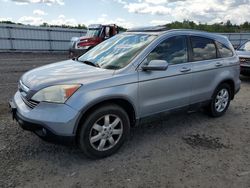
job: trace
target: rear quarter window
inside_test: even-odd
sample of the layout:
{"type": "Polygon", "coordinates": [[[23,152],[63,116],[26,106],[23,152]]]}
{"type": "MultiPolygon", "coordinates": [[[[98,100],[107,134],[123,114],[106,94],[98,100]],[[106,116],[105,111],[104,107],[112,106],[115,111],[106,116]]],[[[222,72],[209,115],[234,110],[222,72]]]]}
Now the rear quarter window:
{"type": "Polygon", "coordinates": [[[218,53],[219,57],[224,58],[228,57],[232,57],[233,55],[233,51],[228,47],[221,43],[217,41],[216,42],[217,47],[219,54],[218,53]]]}
{"type": "Polygon", "coordinates": [[[206,38],[202,37],[193,36],[189,39],[191,39],[192,57],[192,61],[200,61],[205,60],[216,59],[217,57],[217,53],[215,44],[213,40],[211,39],[206,38]]]}

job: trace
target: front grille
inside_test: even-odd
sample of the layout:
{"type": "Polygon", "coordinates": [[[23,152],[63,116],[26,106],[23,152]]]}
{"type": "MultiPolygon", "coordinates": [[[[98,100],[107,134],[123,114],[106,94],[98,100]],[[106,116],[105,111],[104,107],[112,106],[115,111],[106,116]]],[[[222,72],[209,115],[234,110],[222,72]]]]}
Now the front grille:
{"type": "Polygon", "coordinates": [[[25,86],[21,80],[20,79],[18,86],[18,88],[20,92],[25,92],[26,94],[29,90],[29,89],[26,85],[25,86]]]}
{"type": "Polygon", "coordinates": [[[250,64],[250,58],[246,58],[240,57],[240,63],[243,64],[250,64]]]}
{"type": "Polygon", "coordinates": [[[39,104],[39,102],[31,100],[27,100],[26,97],[24,97],[21,93],[21,97],[24,103],[29,107],[33,109],[34,108],[39,104]]]}
{"type": "Polygon", "coordinates": [[[33,109],[34,108],[40,103],[35,101],[34,101],[30,99],[27,99],[27,95],[29,91],[29,89],[26,85],[25,86],[21,80],[20,80],[18,85],[18,89],[21,95],[21,97],[24,103],[29,107],[33,109]]]}

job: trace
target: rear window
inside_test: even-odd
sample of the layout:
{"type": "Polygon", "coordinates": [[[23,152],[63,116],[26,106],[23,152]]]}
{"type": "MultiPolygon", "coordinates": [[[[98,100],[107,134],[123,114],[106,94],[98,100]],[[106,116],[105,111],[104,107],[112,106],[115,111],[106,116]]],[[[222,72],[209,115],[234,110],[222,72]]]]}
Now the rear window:
{"type": "Polygon", "coordinates": [[[210,39],[202,37],[198,37],[194,36],[195,37],[191,37],[191,44],[192,48],[193,56],[192,60],[195,61],[200,61],[205,60],[216,59],[217,55],[216,51],[216,47],[214,41],[210,39]]]}

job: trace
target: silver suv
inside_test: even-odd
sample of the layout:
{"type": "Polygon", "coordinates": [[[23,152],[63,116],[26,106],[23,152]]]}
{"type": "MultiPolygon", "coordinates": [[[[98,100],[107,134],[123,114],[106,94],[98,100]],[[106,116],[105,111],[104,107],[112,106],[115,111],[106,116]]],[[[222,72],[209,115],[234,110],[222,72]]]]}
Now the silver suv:
{"type": "Polygon", "coordinates": [[[19,82],[19,88],[10,104],[13,116],[23,129],[32,131],[44,140],[65,143],[75,141],[83,152],[89,157],[96,158],[106,157],[117,151],[128,137],[131,127],[135,126],[142,118],[168,111],[180,109],[188,109],[202,105],[212,117],[219,117],[225,113],[231,101],[240,88],[239,74],[240,70],[239,60],[230,42],[225,37],[209,33],[189,30],[164,30],[160,28],[144,28],[131,30],[113,37],[100,44],[77,59],[65,61],[48,65],[29,71],[22,76],[19,82]]]}
{"type": "Polygon", "coordinates": [[[238,55],[240,60],[241,74],[246,76],[250,76],[250,41],[247,41],[241,45],[237,50],[236,52],[238,55]]]}

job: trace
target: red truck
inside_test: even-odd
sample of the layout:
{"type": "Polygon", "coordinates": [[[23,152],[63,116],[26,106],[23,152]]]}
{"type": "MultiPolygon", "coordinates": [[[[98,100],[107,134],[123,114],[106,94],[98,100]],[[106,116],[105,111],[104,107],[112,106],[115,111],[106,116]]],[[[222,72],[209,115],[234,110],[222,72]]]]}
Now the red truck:
{"type": "Polygon", "coordinates": [[[114,24],[106,25],[97,24],[93,25],[89,25],[86,35],[79,38],[74,37],[71,39],[71,43],[69,51],[69,55],[71,59],[72,58],[77,57],[81,55],[103,41],[119,33],[118,27],[114,24]]]}

